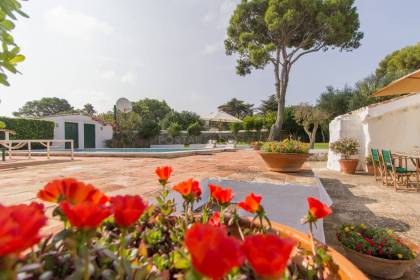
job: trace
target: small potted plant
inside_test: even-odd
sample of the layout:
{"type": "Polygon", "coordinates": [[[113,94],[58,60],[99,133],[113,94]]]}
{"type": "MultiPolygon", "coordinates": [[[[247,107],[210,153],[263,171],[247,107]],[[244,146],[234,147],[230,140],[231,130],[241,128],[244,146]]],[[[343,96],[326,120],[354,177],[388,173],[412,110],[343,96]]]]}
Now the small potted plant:
{"type": "Polygon", "coordinates": [[[347,138],[347,137],[338,140],[330,144],[330,149],[335,153],[341,155],[342,158],[339,161],[341,167],[341,171],[347,174],[354,174],[356,170],[358,163],[358,159],[352,159],[351,156],[358,154],[359,150],[359,144],[357,140],[352,138],[347,138]]]}
{"type": "Polygon", "coordinates": [[[260,150],[264,143],[265,142],[259,141],[254,141],[250,143],[250,146],[255,150],[260,150]]]}
{"type": "Polygon", "coordinates": [[[262,158],[265,162],[270,170],[280,172],[298,172],[301,168],[309,156],[309,144],[296,140],[286,139],[280,142],[268,142],[263,145],[259,153],[262,158]]]}
{"type": "Polygon", "coordinates": [[[343,246],[347,256],[353,263],[366,273],[374,276],[386,279],[396,279],[401,277],[415,262],[416,257],[419,252],[419,247],[412,243],[397,236],[392,230],[384,228],[368,228],[363,224],[358,225],[346,224],[341,226],[337,234],[337,238],[343,246]]]}

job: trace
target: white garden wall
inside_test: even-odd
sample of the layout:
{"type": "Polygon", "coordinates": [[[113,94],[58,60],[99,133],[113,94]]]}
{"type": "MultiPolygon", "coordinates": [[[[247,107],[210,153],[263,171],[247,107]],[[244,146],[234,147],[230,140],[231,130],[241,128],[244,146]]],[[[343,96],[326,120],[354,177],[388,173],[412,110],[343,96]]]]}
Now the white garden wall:
{"type": "MultiPolygon", "coordinates": [[[[370,148],[389,149],[396,151],[408,152],[420,149],[420,94],[413,94],[406,96],[396,98],[380,103],[371,105],[338,117],[333,120],[330,124],[330,143],[344,137],[351,137],[356,139],[360,142],[359,164],[358,169],[365,169],[365,164],[364,160],[366,156],[370,154],[370,148]]],[[[338,161],[339,157],[329,150],[328,162],[327,165],[329,169],[336,170],[340,170],[338,161]]]]}

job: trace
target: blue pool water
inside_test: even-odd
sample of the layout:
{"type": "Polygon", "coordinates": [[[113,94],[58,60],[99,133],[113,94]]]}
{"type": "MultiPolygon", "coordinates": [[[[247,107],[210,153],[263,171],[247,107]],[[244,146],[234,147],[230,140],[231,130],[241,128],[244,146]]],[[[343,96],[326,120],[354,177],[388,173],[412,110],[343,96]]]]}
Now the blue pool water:
{"type": "Polygon", "coordinates": [[[176,152],[191,151],[195,151],[198,149],[178,148],[100,148],[96,149],[75,149],[76,153],[80,152],[81,153],[114,153],[112,152],[119,153],[161,153],[176,152]]]}

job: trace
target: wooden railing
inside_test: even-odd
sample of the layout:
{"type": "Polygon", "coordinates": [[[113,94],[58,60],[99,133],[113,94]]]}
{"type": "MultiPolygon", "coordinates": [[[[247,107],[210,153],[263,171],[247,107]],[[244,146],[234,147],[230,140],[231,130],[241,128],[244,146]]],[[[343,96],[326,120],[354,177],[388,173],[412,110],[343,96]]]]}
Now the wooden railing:
{"type": "Polygon", "coordinates": [[[27,154],[29,159],[31,158],[32,154],[32,144],[36,143],[40,144],[45,147],[46,147],[47,151],[46,152],[47,158],[50,159],[51,148],[52,144],[59,144],[61,143],[65,145],[66,143],[70,143],[70,147],[69,154],[72,161],[74,158],[74,141],[70,139],[56,140],[49,140],[39,139],[31,140],[33,139],[29,140],[0,140],[0,145],[6,148],[8,151],[9,158],[12,159],[12,154],[14,150],[17,150],[27,146],[27,154]]]}

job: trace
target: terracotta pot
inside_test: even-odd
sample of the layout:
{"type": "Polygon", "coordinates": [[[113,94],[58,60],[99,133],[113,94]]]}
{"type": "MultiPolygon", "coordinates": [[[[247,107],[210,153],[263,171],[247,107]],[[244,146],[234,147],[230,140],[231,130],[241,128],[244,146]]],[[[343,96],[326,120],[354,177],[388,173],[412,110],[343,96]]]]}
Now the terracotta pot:
{"type": "Polygon", "coordinates": [[[254,144],[256,145],[252,145],[252,148],[255,150],[260,150],[262,146],[262,144],[254,144]]]}
{"type": "MultiPolygon", "coordinates": [[[[372,175],[376,174],[374,172],[375,169],[373,165],[367,165],[367,174],[372,175]]],[[[376,170],[377,172],[378,175],[378,170],[376,170]]]]}
{"type": "Polygon", "coordinates": [[[346,174],[354,174],[356,170],[358,163],[359,160],[357,159],[343,159],[339,160],[339,161],[341,169],[342,172],[346,174]]]}
{"type": "MultiPolygon", "coordinates": [[[[385,279],[397,279],[402,277],[406,271],[408,271],[411,267],[416,261],[416,259],[410,260],[393,260],[380,258],[360,253],[344,246],[343,245],[347,258],[351,261],[358,267],[367,274],[385,279]]],[[[420,251],[418,246],[408,241],[404,240],[403,242],[415,252],[419,253],[420,251]]]]}
{"type": "MultiPolygon", "coordinates": [[[[368,278],[352,263],[345,257],[332,248],[328,247],[328,253],[332,258],[335,264],[336,263],[339,267],[338,273],[339,279],[346,280],[368,280],[368,278]]],[[[308,235],[294,229],[290,227],[280,224],[272,222],[273,229],[279,232],[280,235],[289,237],[298,241],[300,247],[308,251],[312,250],[312,244],[310,239],[308,235]]],[[[334,275],[330,275],[327,279],[338,279],[334,275]]],[[[292,261],[298,260],[298,258],[294,258],[292,261]]],[[[248,223],[253,223],[250,219],[248,223]]]]}
{"type": "Polygon", "coordinates": [[[271,171],[282,172],[299,172],[304,163],[307,159],[309,157],[309,153],[286,153],[264,152],[260,152],[259,154],[265,162],[268,167],[271,171]]]}

